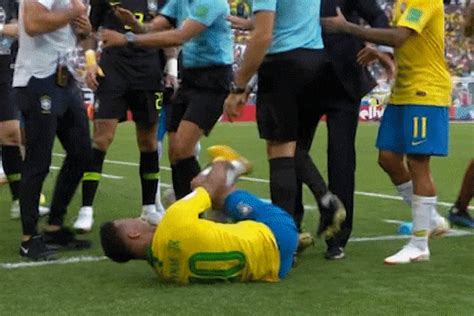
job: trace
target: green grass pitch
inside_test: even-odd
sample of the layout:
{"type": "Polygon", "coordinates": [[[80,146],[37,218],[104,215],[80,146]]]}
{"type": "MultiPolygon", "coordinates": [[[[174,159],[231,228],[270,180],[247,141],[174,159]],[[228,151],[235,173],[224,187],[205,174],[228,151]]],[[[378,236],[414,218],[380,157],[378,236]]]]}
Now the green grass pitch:
{"type": "MultiPolygon", "coordinates": [[[[377,165],[377,154],[374,144],[378,124],[363,124],[359,127],[357,139],[357,170],[355,226],[352,237],[369,237],[373,239],[348,243],[346,259],[336,262],[328,262],[323,257],[325,249],[323,241],[318,240],[315,246],[303,254],[298,265],[284,281],[277,283],[195,285],[184,287],[160,284],[155,275],[144,261],[120,265],[107,260],[7,269],[5,263],[19,263],[24,262],[19,256],[20,222],[9,220],[10,197],[7,186],[0,187],[0,315],[46,314],[51,315],[133,314],[206,315],[291,315],[472,315],[474,311],[474,236],[448,237],[432,240],[430,246],[432,254],[431,262],[398,266],[383,266],[383,259],[400,248],[406,240],[377,240],[381,237],[396,235],[397,225],[384,222],[383,219],[410,220],[410,211],[402,202],[391,198],[396,195],[387,177],[377,165]]],[[[95,244],[89,251],[61,253],[62,257],[86,256],[93,259],[102,257],[98,236],[98,225],[106,220],[122,217],[140,215],[140,190],[137,165],[138,159],[133,124],[125,123],[120,128],[106,159],[130,164],[105,163],[104,173],[116,177],[102,179],[95,205],[96,229],[89,235],[95,244]]],[[[474,153],[474,124],[451,124],[450,158],[433,158],[432,167],[441,202],[452,203],[457,195],[467,163],[474,153]]],[[[202,141],[203,149],[212,144],[223,143],[233,146],[255,163],[255,170],[251,177],[268,180],[268,169],[263,141],[258,139],[255,124],[219,124],[208,139],[202,141]]],[[[312,153],[322,172],[326,175],[326,127],[321,124],[312,153]]],[[[305,219],[305,229],[314,233],[316,226],[316,213],[312,196],[305,190],[305,204],[309,206],[305,219]]],[[[268,199],[268,185],[262,182],[242,181],[239,185],[268,199]]],[[[71,223],[79,207],[80,194],[77,194],[70,208],[67,223],[71,223]]],[[[52,170],[43,190],[49,199],[57,170],[52,170]]],[[[170,171],[162,168],[162,183],[170,184],[170,171]]],[[[54,156],[53,167],[59,167],[63,158],[54,156]]],[[[448,207],[439,205],[439,211],[445,215],[448,207]]],[[[161,166],[170,166],[165,154],[161,166]]],[[[201,150],[201,162],[206,161],[205,150],[201,150]]],[[[62,153],[61,146],[56,146],[55,153],[62,153]]]]}

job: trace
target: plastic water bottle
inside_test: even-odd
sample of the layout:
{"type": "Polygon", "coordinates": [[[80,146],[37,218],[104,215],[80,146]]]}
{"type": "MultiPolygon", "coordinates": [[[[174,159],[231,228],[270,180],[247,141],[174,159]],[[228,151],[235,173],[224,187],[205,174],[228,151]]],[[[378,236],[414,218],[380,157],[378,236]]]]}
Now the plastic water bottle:
{"type": "MultiPolygon", "coordinates": [[[[0,55],[10,55],[11,51],[11,46],[14,41],[14,39],[9,37],[4,36],[0,36],[0,55]]],[[[0,7],[0,24],[1,24],[5,25],[7,21],[6,22],[6,18],[7,18],[5,9],[1,6],[0,7]]]]}
{"type": "Polygon", "coordinates": [[[412,222],[404,222],[399,225],[398,233],[401,235],[410,235],[412,234],[413,226],[412,222]]]}

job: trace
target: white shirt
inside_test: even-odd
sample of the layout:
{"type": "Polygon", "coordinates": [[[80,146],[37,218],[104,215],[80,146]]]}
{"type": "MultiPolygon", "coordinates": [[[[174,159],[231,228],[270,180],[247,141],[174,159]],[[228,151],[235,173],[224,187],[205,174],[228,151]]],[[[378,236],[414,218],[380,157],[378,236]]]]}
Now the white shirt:
{"type": "Polygon", "coordinates": [[[48,77],[56,71],[58,58],[64,56],[66,52],[72,49],[76,46],[76,36],[70,24],[55,31],[31,37],[25,32],[23,11],[25,1],[36,1],[51,11],[65,9],[70,6],[70,0],[20,0],[19,29],[19,49],[16,61],[13,82],[13,87],[26,87],[31,77],[42,78],[48,77]]]}

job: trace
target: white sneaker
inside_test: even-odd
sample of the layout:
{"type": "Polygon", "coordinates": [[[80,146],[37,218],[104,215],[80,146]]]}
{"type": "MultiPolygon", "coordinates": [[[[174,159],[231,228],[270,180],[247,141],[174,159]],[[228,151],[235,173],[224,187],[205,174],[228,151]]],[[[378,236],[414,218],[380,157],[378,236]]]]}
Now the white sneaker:
{"type": "MultiPolygon", "coordinates": [[[[12,204],[10,212],[10,218],[13,220],[19,219],[21,216],[19,200],[16,200],[12,202],[12,204]]],[[[38,212],[40,217],[48,215],[50,212],[50,211],[49,207],[41,206],[38,207],[38,212]]]]}
{"type": "Polygon", "coordinates": [[[50,212],[50,208],[45,206],[41,206],[41,204],[38,209],[39,215],[41,217],[48,215],[50,212]]]}
{"type": "Polygon", "coordinates": [[[89,206],[84,206],[79,209],[78,215],[74,223],[73,224],[73,229],[79,233],[84,234],[82,233],[87,233],[91,231],[94,222],[93,215],[93,208],[89,206]]]}
{"type": "Polygon", "coordinates": [[[409,242],[407,245],[406,245],[399,251],[395,254],[389,257],[385,258],[384,263],[390,265],[405,264],[413,262],[428,261],[430,260],[430,254],[428,246],[423,250],[409,242]]]}
{"type": "Polygon", "coordinates": [[[142,212],[140,218],[145,221],[147,221],[150,225],[154,225],[154,226],[158,225],[161,221],[164,215],[164,212],[158,212],[155,205],[145,205],[143,206],[142,207],[142,212]]]}
{"type": "Polygon", "coordinates": [[[439,215],[431,219],[430,224],[430,230],[429,237],[439,237],[444,235],[448,233],[450,229],[450,225],[447,219],[439,215]]]}
{"type": "Polygon", "coordinates": [[[20,212],[20,207],[19,200],[14,200],[12,203],[10,211],[10,219],[14,220],[19,219],[21,215],[20,212]]]}

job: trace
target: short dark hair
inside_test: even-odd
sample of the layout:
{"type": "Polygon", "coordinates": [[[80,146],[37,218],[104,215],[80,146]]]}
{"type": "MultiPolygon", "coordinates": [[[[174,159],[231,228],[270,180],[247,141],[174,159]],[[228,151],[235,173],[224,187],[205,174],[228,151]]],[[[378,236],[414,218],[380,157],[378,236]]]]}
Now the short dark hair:
{"type": "Polygon", "coordinates": [[[124,263],[136,258],[131,252],[120,235],[117,227],[114,222],[110,221],[102,224],[100,230],[101,244],[105,255],[115,262],[124,263]]]}

